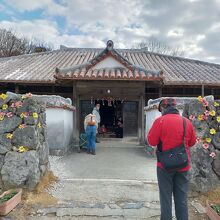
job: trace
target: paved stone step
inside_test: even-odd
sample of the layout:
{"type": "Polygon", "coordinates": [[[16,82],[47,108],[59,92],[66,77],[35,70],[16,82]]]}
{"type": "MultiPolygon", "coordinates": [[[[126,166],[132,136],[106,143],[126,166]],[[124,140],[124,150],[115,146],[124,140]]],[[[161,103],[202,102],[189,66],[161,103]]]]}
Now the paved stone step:
{"type": "Polygon", "coordinates": [[[35,216],[49,216],[53,215],[60,218],[70,216],[77,217],[86,216],[91,217],[95,217],[122,218],[127,219],[131,218],[138,219],[155,219],[159,217],[160,211],[160,207],[158,202],[151,203],[142,201],[122,201],[117,203],[91,203],[79,202],[67,201],[65,202],[64,201],[52,207],[38,209],[38,211],[32,214],[35,216]]]}

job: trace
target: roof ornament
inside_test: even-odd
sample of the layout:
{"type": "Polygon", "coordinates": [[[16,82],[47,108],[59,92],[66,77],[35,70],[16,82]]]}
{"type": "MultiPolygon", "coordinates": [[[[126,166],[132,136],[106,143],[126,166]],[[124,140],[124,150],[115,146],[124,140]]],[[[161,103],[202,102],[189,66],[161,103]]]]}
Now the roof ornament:
{"type": "Polygon", "coordinates": [[[114,44],[112,40],[108,40],[107,43],[107,48],[109,51],[113,50],[113,48],[114,44]]]}

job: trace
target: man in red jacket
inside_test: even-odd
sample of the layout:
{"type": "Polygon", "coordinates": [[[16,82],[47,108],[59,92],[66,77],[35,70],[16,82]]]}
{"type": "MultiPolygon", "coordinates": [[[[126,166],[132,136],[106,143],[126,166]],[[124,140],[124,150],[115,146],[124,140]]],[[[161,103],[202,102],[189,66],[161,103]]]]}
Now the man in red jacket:
{"type": "MultiPolygon", "coordinates": [[[[175,206],[175,211],[177,220],[188,220],[188,216],[187,195],[188,190],[189,176],[188,172],[190,168],[190,156],[189,147],[193,146],[196,142],[196,138],[193,126],[189,120],[185,118],[186,122],[186,128],[185,141],[186,151],[188,155],[188,165],[185,167],[177,171],[167,171],[159,161],[157,164],[157,174],[159,189],[160,198],[161,214],[161,220],[172,220],[172,194],[173,194],[175,206]]],[[[179,112],[176,107],[176,100],[172,98],[164,98],[159,104],[158,109],[163,115],[155,120],[147,136],[148,143],[152,146],[158,146],[161,141],[162,143],[162,151],[170,150],[180,145],[183,141],[183,135],[184,131],[183,122],[183,118],[179,114],[179,112]]]]}

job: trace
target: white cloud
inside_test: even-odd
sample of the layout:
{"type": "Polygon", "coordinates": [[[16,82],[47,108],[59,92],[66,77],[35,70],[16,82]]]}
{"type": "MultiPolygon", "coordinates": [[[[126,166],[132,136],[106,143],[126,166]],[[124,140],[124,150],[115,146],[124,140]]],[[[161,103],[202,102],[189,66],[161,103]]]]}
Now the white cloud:
{"type": "Polygon", "coordinates": [[[16,9],[19,11],[23,12],[24,11],[30,11],[43,8],[47,6],[52,3],[52,0],[28,0],[30,1],[24,0],[4,0],[5,4],[7,4],[16,9]]]}
{"type": "Polygon", "coordinates": [[[4,28],[9,29],[16,33],[19,37],[26,37],[30,39],[32,38],[36,38],[40,40],[44,40],[46,42],[53,40],[58,34],[58,29],[57,31],[56,23],[45,20],[26,21],[22,21],[16,20],[18,21],[11,21],[13,22],[8,21],[4,21],[0,22],[0,28],[4,28]]]}
{"type": "Polygon", "coordinates": [[[11,22],[7,21],[0,22],[0,28],[4,28],[13,30],[20,37],[26,37],[30,39],[34,38],[35,39],[49,43],[54,45],[55,49],[59,48],[60,45],[65,45],[71,47],[105,47],[105,43],[102,41],[96,38],[90,37],[92,36],[71,35],[63,34],[58,32],[57,24],[54,22],[49,21],[45,20],[35,20],[33,21],[15,21],[11,22]]]}
{"type": "MultiPolygon", "coordinates": [[[[55,48],[62,44],[72,47],[105,47],[106,42],[109,38],[113,40],[116,48],[130,48],[136,43],[153,38],[165,43],[170,46],[174,47],[178,46],[184,48],[186,57],[207,60],[214,60],[220,62],[219,51],[219,44],[216,48],[217,37],[220,32],[219,14],[220,4],[220,0],[210,0],[208,5],[206,0],[178,0],[163,0],[159,1],[141,0],[58,0],[4,0],[4,7],[9,5],[19,12],[32,11],[39,9],[43,9],[43,15],[46,19],[29,21],[19,20],[13,15],[14,21],[0,21],[0,27],[9,27],[26,36],[38,38],[47,42],[54,44],[55,48]],[[52,19],[60,15],[65,22],[63,27],[59,27],[55,20],[52,19]],[[63,30],[66,32],[59,32],[63,30]]],[[[2,7],[0,3],[0,12],[2,7]]]]}
{"type": "Polygon", "coordinates": [[[175,28],[177,29],[169,30],[169,32],[167,34],[168,37],[183,37],[184,33],[184,30],[180,28],[175,28]]]}

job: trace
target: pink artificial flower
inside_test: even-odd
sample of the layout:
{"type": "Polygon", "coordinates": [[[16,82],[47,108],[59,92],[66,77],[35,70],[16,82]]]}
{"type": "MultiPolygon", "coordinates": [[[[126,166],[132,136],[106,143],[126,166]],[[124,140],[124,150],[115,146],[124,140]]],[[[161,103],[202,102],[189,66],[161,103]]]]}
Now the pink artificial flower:
{"type": "Polygon", "coordinates": [[[0,117],[3,116],[5,116],[6,113],[2,112],[0,112],[0,117]]]}
{"type": "Polygon", "coordinates": [[[208,149],[209,148],[209,144],[207,143],[205,143],[202,145],[204,149],[208,149]]]}
{"type": "Polygon", "coordinates": [[[203,100],[202,101],[204,106],[208,106],[209,103],[203,98],[203,100]]]}
{"type": "Polygon", "coordinates": [[[25,112],[23,113],[25,118],[27,118],[29,116],[29,112],[25,112]]]}
{"type": "Polygon", "coordinates": [[[27,93],[27,94],[24,95],[29,98],[33,96],[31,93],[27,93]]]}
{"type": "Polygon", "coordinates": [[[211,152],[210,155],[210,157],[215,158],[216,157],[216,153],[215,152],[211,152]]]}
{"type": "Polygon", "coordinates": [[[201,143],[202,142],[202,138],[201,137],[197,137],[196,139],[196,143],[201,143]]]}
{"type": "Polygon", "coordinates": [[[14,102],[13,104],[12,102],[11,107],[14,108],[16,107],[14,102]]]}
{"type": "Polygon", "coordinates": [[[206,116],[205,114],[203,117],[203,120],[207,120],[208,118],[207,114],[206,116]]]}
{"type": "Polygon", "coordinates": [[[207,109],[204,113],[205,116],[209,116],[210,113],[207,109]]]}
{"type": "Polygon", "coordinates": [[[20,108],[18,107],[22,107],[22,105],[23,105],[21,101],[17,101],[15,104],[15,107],[20,108]]]}
{"type": "Polygon", "coordinates": [[[13,117],[13,113],[12,112],[8,112],[6,115],[8,118],[13,117]]]}
{"type": "Polygon", "coordinates": [[[190,120],[194,120],[195,119],[195,115],[190,115],[189,118],[190,120]]]}
{"type": "Polygon", "coordinates": [[[19,129],[23,129],[28,126],[25,124],[20,124],[19,127],[19,129]]]}

